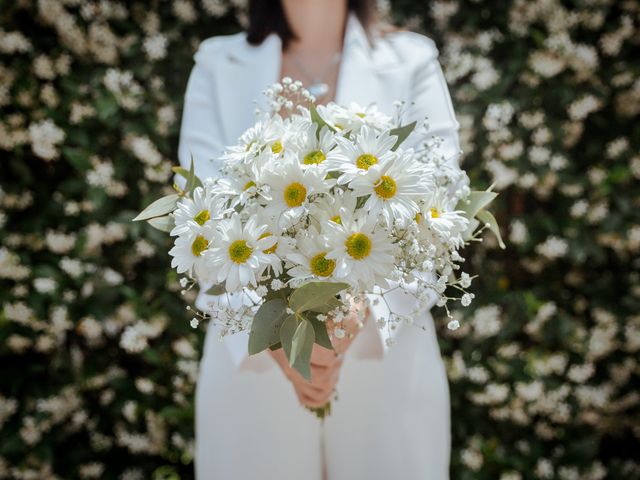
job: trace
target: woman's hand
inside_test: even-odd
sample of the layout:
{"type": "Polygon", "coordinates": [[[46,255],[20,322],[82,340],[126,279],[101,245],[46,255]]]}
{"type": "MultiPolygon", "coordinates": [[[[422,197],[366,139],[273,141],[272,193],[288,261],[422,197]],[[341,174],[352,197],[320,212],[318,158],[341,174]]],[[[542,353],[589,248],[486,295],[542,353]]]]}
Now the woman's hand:
{"type": "Polygon", "coordinates": [[[281,348],[274,351],[268,350],[280,367],[287,378],[292,384],[301,404],[313,408],[318,408],[323,406],[329,401],[339,377],[340,369],[342,365],[342,358],[336,355],[335,351],[327,349],[315,343],[312,350],[310,363],[311,377],[311,381],[306,380],[297,370],[290,366],[283,349],[281,348]]]}
{"type": "Polygon", "coordinates": [[[334,350],[330,350],[317,344],[313,345],[310,362],[311,380],[306,380],[298,371],[291,367],[282,348],[269,352],[293,386],[301,404],[313,408],[319,408],[328,403],[338,381],[344,355],[369,315],[368,306],[361,304],[355,304],[350,315],[337,324],[333,319],[327,319],[327,330],[331,339],[334,350]],[[360,309],[366,309],[364,317],[359,315],[360,309]]]}

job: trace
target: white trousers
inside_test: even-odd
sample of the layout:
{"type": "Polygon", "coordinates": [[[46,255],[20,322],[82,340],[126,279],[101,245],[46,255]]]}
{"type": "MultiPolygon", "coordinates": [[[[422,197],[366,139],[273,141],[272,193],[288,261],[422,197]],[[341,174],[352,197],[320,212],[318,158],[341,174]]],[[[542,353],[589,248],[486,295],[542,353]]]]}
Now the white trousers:
{"type": "MultiPolygon", "coordinates": [[[[292,386],[266,351],[261,353],[263,362],[273,362],[272,368],[259,372],[234,369],[226,346],[218,340],[214,328],[208,332],[196,391],[196,479],[201,480],[302,480],[419,480],[445,480],[449,478],[450,434],[450,411],[448,385],[431,317],[427,312],[426,331],[410,325],[403,325],[395,336],[396,342],[382,359],[361,359],[351,353],[358,342],[370,341],[371,336],[359,334],[346,355],[337,387],[338,399],[333,401],[332,414],[323,423],[299,404],[292,386]]],[[[364,329],[376,329],[374,322],[368,321],[364,329]]]]}

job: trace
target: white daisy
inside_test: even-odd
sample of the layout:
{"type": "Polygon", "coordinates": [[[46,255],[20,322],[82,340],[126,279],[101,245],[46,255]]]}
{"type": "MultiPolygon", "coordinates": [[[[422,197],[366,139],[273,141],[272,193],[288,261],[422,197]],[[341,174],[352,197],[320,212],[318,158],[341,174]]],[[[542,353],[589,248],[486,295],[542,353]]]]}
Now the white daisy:
{"type": "Polygon", "coordinates": [[[200,227],[210,223],[214,217],[220,214],[219,207],[219,202],[210,188],[197,187],[193,191],[191,198],[184,198],[179,201],[174,212],[175,222],[175,226],[170,233],[171,236],[181,235],[188,230],[196,230],[200,227]]]}
{"type": "Polygon", "coordinates": [[[209,280],[209,273],[204,254],[209,248],[215,233],[215,231],[212,224],[207,224],[195,229],[188,229],[176,237],[173,248],[168,252],[173,258],[171,263],[171,267],[176,269],[177,273],[181,274],[186,272],[191,277],[196,277],[203,282],[209,280]]]}
{"type": "Polygon", "coordinates": [[[391,117],[379,111],[374,104],[365,107],[353,102],[346,108],[336,104],[330,104],[326,106],[317,106],[318,112],[324,120],[338,130],[346,132],[357,132],[365,125],[378,131],[387,130],[393,128],[391,117]]]}
{"type": "Polygon", "coordinates": [[[267,255],[264,251],[272,247],[276,239],[272,236],[261,237],[268,225],[257,225],[255,216],[251,216],[243,227],[240,217],[236,212],[231,218],[223,220],[218,223],[218,230],[213,247],[207,250],[204,254],[208,267],[216,271],[217,282],[225,282],[226,292],[234,292],[249,284],[257,286],[256,276],[268,262],[267,255]]]}
{"type": "Polygon", "coordinates": [[[390,135],[388,131],[379,135],[371,128],[364,126],[355,138],[355,142],[349,139],[342,137],[334,137],[340,148],[340,154],[336,156],[327,162],[327,169],[341,172],[337,182],[340,185],[346,184],[358,176],[367,172],[372,165],[382,165],[394,157],[394,153],[390,150],[395,144],[398,137],[390,135]]]}
{"type": "Polygon", "coordinates": [[[412,220],[419,211],[418,200],[427,196],[430,190],[427,186],[427,179],[420,175],[417,164],[410,155],[401,154],[381,165],[377,164],[370,167],[366,173],[357,177],[351,181],[350,186],[357,197],[368,196],[363,207],[371,215],[377,216],[381,214],[386,222],[387,226],[391,226],[398,220],[405,222],[412,220]]]}
{"type": "Polygon", "coordinates": [[[335,135],[326,126],[321,129],[319,135],[317,135],[317,124],[311,124],[306,130],[297,142],[296,149],[299,153],[298,157],[300,162],[304,168],[317,168],[318,166],[325,167],[327,160],[331,161],[338,153],[335,141],[335,135]]]}
{"type": "Polygon", "coordinates": [[[455,245],[462,246],[462,234],[466,231],[469,224],[468,219],[464,216],[464,212],[455,210],[450,196],[446,188],[439,188],[421,205],[420,212],[415,216],[421,231],[426,228],[433,230],[445,242],[450,241],[455,245]]]}
{"type": "Polygon", "coordinates": [[[287,259],[296,265],[288,270],[288,274],[294,279],[305,280],[310,278],[314,278],[326,281],[333,276],[337,261],[327,258],[329,247],[325,237],[322,236],[315,228],[311,227],[310,229],[302,233],[298,238],[296,244],[296,250],[287,255],[287,259]]]}
{"type": "Polygon", "coordinates": [[[352,217],[356,209],[357,200],[354,194],[349,190],[334,189],[331,195],[324,196],[311,205],[309,214],[311,219],[320,230],[324,230],[324,226],[329,220],[338,223],[342,223],[342,219],[347,211],[348,219],[352,217]]]}
{"type": "Polygon", "coordinates": [[[309,169],[303,170],[297,159],[287,156],[274,168],[263,172],[262,181],[269,186],[269,193],[270,197],[266,204],[266,213],[276,218],[280,227],[285,228],[297,220],[308,211],[310,196],[325,192],[331,187],[332,181],[323,179],[324,173],[315,169],[309,169]]]}
{"type": "Polygon", "coordinates": [[[254,156],[261,151],[265,145],[274,143],[282,132],[276,128],[277,124],[270,123],[269,118],[265,118],[246,130],[240,137],[236,145],[228,147],[221,159],[233,162],[244,162],[248,159],[254,156]]]}
{"type": "Polygon", "coordinates": [[[381,228],[376,228],[375,217],[364,215],[357,219],[343,218],[341,224],[330,222],[326,225],[326,233],[330,247],[330,251],[325,257],[336,261],[334,276],[342,279],[364,290],[371,290],[375,284],[382,287],[388,287],[387,276],[395,270],[394,263],[394,254],[395,248],[387,232],[381,228]]]}

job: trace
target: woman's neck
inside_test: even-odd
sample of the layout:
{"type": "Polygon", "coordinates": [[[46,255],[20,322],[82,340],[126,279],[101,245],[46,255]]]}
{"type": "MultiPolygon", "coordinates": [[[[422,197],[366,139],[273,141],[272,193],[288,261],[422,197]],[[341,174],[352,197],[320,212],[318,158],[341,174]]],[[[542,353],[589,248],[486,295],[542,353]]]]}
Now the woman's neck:
{"type": "Polygon", "coordinates": [[[281,0],[288,22],[296,37],[287,47],[287,52],[294,52],[309,56],[320,56],[319,60],[326,58],[328,54],[334,54],[342,49],[344,33],[348,13],[347,0],[281,0]]]}

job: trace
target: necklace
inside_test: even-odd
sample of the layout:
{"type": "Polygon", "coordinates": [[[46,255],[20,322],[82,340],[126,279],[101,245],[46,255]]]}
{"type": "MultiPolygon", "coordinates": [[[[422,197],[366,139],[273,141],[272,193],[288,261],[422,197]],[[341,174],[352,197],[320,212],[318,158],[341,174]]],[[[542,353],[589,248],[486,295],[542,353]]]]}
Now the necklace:
{"type": "Polygon", "coordinates": [[[311,80],[310,85],[306,87],[310,94],[318,99],[325,95],[329,92],[330,88],[329,84],[325,80],[330,71],[340,60],[342,56],[341,52],[336,52],[332,57],[327,67],[322,71],[321,75],[314,75],[301,63],[299,59],[294,56],[290,57],[293,62],[296,66],[304,75],[306,77],[311,80]]]}

